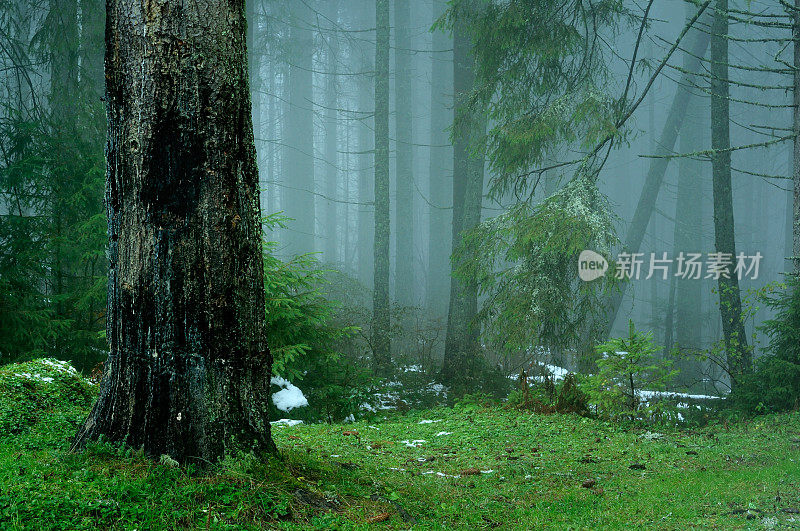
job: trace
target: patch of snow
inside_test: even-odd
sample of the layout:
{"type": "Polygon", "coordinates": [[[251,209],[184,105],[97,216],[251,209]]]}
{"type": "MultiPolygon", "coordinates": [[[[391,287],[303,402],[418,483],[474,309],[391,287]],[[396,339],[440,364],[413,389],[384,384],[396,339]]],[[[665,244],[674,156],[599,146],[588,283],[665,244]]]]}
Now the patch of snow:
{"type": "Polygon", "coordinates": [[[381,429],[375,426],[369,425],[368,427],[372,429],[379,430],[381,429]]]}
{"type": "Polygon", "coordinates": [[[408,440],[404,440],[400,442],[404,444],[405,444],[406,447],[415,448],[416,448],[427,442],[426,440],[414,440],[410,441],[408,440]]]}
{"type": "Polygon", "coordinates": [[[439,477],[445,477],[458,478],[461,476],[459,475],[454,475],[444,474],[446,473],[430,470],[429,471],[425,471],[420,474],[425,475],[435,475],[439,477]]]}
{"type": "Polygon", "coordinates": [[[724,397],[719,396],[696,394],[692,394],[668,391],[637,390],[637,395],[644,399],[655,398],[659,398],[676,399],[680,398],[696,400],[711,400],[724,399],[724,397]]]}
{"type": "Polygon", "coordinates": [[[490,469],[486,470],[481,470],[480,472],[483,474],[490,474],[494,472],[494,470],[493,469],[490,469]]]}
{"type": "Polygon", "coordinates": [[[449,435],[453,434],[451,433],[453,432],[441,431],[436,434],[437,437],[442,436],[449,435]]]}
{"type": "Polygon", "coordinates": [[[303,420],[288,419],[284,418],[276,421],[271,421],[270,424],[276,426],[287,426],[291,427],[296,425],[303,424],[303,420]]]}
{"type": "Polygon", "coordinates": [[[410,365],[400,368],[404,372],[415,372],[420,373],[424,372],[424,371],[421,365],[415,364],[414,365],[410,365]]]}
{"type": "Polygon", "coordinates": [[[288,381],[278,376],[273,376],[270,383],[283,388],[272,395],[272,400],[276,407],[281,411],[288,412],[295,408],[308,406],[308,402],[301,390],[288,381]]]}
{"type": "Polygon", "coordinates": [[[339,458],[342,456],[338,454],[333,454],[329,457],[334,458],[339,458]]]}
{"type": "Polygon", "coordinates": [[[432,420],[428,420],[426,419],[424,420],[420,420],[418,424],[428,424],[437,423],[443,421],[440,419],[432,420]]]}

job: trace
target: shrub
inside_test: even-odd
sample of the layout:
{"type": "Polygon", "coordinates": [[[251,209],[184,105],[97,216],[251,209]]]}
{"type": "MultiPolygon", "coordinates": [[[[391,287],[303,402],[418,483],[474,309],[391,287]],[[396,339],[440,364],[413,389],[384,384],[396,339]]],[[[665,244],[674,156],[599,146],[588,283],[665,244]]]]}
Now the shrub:
{"type": "Polygon", "coordinates": [[[74,429],[84,418],[96,393],[96,387],[78,373],[69,363],[52,359],[39,359],[28,362],[4,365],[0,370],[0,437],[24,433],[37,424],[42,424],[46,430],[56,430],[70,424],[68,431],[74,429]]]}
{"type": "Polygon", "coordinates": [[[751,413],[763,413],[800,408],[800,279],[792,277],[777,294],[770,290],[766,290],[762,297],[766,304],[776,312],[775,318],[765,322],[761,329],[770,339],[768,353],[757,360],[753,374],[741,375],[735,385],[730,398],[731,403],[738,409],[751,413]]]}
{"type": "Polygon", "coordinates": [[[662,359],[658,356],[662,349],[654,343],[652,332],[642,333],[635,330],[633,321],[629,321],[629,334],[627,338],[615,338],[597,346],[596,351],[599,356],[597,363],[598,371],[587,379],[591,401],[596,407],[599,415],[614,419],[623,419],[650,418],[662,416],[667,405],[662,401],[645,400],[643,391],[663,391],[675,372],[671,370],[671,361],[662,359]]]}

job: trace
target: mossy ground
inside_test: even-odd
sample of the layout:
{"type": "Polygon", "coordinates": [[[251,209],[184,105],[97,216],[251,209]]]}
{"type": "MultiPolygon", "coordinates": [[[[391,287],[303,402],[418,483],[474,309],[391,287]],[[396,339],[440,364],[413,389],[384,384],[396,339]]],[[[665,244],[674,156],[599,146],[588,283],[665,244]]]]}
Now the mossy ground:
{"type": "MultiPolygon", "coordinates": [[[[88,408],[86,401],[71,400],[72,393],[82,397],[82,380],[73,379],[71,384],[62,382],[57,401],[40,401],[34,414],[19,417],[26,425],[0,433],[0,529],[358,529],[371,527],[429,529],[639,528],[680,529],[692,528],[752,529],[800,527],[800,413],[756,418],[730,425],[716,425],[696,430],[658,429],[658,434],[569,415],[538,415],[497,407],[466,406],[426,410],[344,425],[317,424],[275,428],[274,436],[281,455],[265,461],[246,456],[226,461],[203,471],[188,467],[173,468],[132,451],[100,444],[76,455],[68,453],[69,439],[88,408]]],[[[10,412],[21,395],[10,386],[9,368],[0,369],[0,407],[10,412]]],[[[45,392],[54,382],[32,381],[33,397],[45,392]]]]}

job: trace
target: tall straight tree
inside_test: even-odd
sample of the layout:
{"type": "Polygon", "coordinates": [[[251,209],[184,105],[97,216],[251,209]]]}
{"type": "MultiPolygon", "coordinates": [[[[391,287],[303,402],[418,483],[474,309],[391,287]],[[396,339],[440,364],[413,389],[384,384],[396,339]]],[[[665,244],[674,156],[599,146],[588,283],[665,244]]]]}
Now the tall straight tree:
{"type": "Polygon", "coordinates": [[[395,297],[402,306],[411,306],[417,302],[414,297],[415,284],[414,273],[415,254],[414,249],[413,195],[414,187],[413,162],[413,121],[412,116],[413,88],[411,22],[411,2],[394,0],[395,24],[395,87],[396,161],[396,219],[395,256],[395,297]]]}
{"type": "Polygon", "coordinates": [[[262,243],[257,174],[247,70],[244,0],[199,0],[188,3],[166,0],[150,11],[137,2],[110,0],[107,5],[106,60],[108,136],[106,201],[109,228],[108,337],[110,350],[98,399],[74,440],[75,449],[100,438],[125,443],[153,455],[167,454],[179,461],[213,462],[230,452],[273,449],[268,418],[271,355],[265,342],[262,243]]]}
{"type": "Polygon", "coordinates": [[[313,94],[313,35],[311,23],[313,15],[306,2],[294,1],[289,4],[289,33],[288,53],[289,71],[288,77],[289,107],[285,120],[285,151],[283,161],[283,207],[286,215],[295,220],[289,224],[286,236],[288,254],[301,254],[315,251],[315,183],[313,150],[314,129],[313,94]]]}
{"type": "Polygon", "coordinates": [[[793,273],[800,276],[800,0],[794,0],[793,19],[793,33],[794,49],[793,60],[794,64],[793,79],[793,129],[794,135],[792,169],[793,186],[792,229],[792,245],[793,273]]]}
{"type": "MultiPolygon", "coordinates": [[[[325,192],[326,198],[325,221],[325,235],[324,256],[326,261],[333,263],[338,260],[337,254],[339,235],[336,197],[339,185],[338,164],[338,147],[337,74],[339,49],[338,44],[338,35],[337,31],[332,31],[327,39],[323,38],[321,42],[326,42],[327,68],[325,83],[325,110],[324,114],[325,132],[325,155],[326,163],[325,192]]],[[[337,0],[328,0],[326,17],[329,24],[335,25],[338,20],[338,14],[339,8],[337,0]]],[[[342,225],[343,231],[346,226],[346,220],[342,225]]]]}
{"type": "MultiPolygon", "coordinates": [[[[716,0],[712,27],[710,67],[711,79],[711,122],[713,211],[714,219],[715,245],[717,253],[723,253],[735,260],[736,253],[732,189],[731,184],[730,115],[728,33],[729,29],[728,12],[728,0],[716,0]]],[[[742,319],[741,302],[738,279],[731,269],[730,274],[720,275],[718,279],[719,299],[728,369],[731,375],[732,387],[736,382],[736,378],[750,369],[752,362],[742,319]]]]}
{"type": "MultiPolygon", "coordinates": [[[[466,100],[475,83],[474,58],[471,52],[470,36],[464,22],[457,18],[453,31],[454,67],[453,73],[456,119],[453,132],[454,156],[452,232],[453,247],[459,245],[465,233],[474,228],[480,223],[484,178],[484,159],[472,153],[471,148],[475,139],[483,135],[486,127],[484,119],[473,115],[466,109],[466,100]]],[[[444,357],[441,378],[447,384],[456,387],[456,392],[465,392],[470,384],[468,380],[472,375],[470,368],[478,353],[479,341],[479,331],[476,326],[478,289],[475,283],[453,278],[451,284],[444,357]]],[[[452,263],[453,272],[459,265],[452,263]]]]}
{"type": "MultiPolygon", "coordinates": [[[[452,77],[453,73],[452,60],[452,39],[448,33],[440,29],[435,29],[432,36],[431,108],[430,117],[431,123],[430,142],[429,183],[428,266],[426,287],[427,307],[433,317],[443,317],[447,315],[450,278],[449,258],[452,240],[452,212],[446,208],[452,201],[452,167],[453,157],[447,130],[453,122],[452,77]]],[[[443,15],[446,6],[444,0],[434,0],[432,25],[443,15]]]]}
{"type": "Polygon", "coordinates": [[[387,375],[391,368],[390,311],[389,283],[390,279],[389,263],[390,257],[389,147],[389,77],[390,19],[389,0],[376,0],[376,42],[375,65],[375,107],[374,148],[375,152],[374,195],[375,210],[374,215],[374,278],[372,342],[375,370],[378,375],[387,375]]]}
{"type": "MultiPolygon", "coordinates": [[[[678,162],[678,181],[675,211],[674,242],[674,256],[678,256],[680,252],[698,252],[702,250],[699,246],[702,241],[703,191],[704,164],[689,157],[682,157],[678,162]]],[[[702,280],[683,279],[675,283],[675,340],[680,348],[697,349],[701,348],[702,298],[702,280]]],[[[688,126],[680,128],[679,153],[691,153],[703,145],[703,129],[695,123],[701,120],[705,125],[707,114],[700,114],[705,108],[699,98],[689,98],[685,111],[688,126]]],[[[685,71],[691,72],[693,58],[685,53],[683,63],[685,71]]],[[[687,4],[687,19],[694,15],[694,7],[687,4]]],[[[689,86],[697,84],[699,79],[692,78],[689,86]]],[[[685,87],[678,87],[677,90],[691,90],[685,87]]],[[[688,365],[682,362],[682,367],[689,369],[688,365]]]]}

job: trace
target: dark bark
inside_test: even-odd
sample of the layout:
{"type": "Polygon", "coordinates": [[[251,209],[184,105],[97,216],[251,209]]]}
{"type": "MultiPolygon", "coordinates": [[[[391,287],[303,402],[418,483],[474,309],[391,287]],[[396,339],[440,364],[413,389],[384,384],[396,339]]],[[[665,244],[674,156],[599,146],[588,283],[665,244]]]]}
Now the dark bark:
{"type": "MultiPolygon", "coordinates": [[[[733,205],[731,182],[730,115],[728,57],[728,0],[716,0],[711,43],[711,94],[712,178],[715,246],[717,252],[729,254],[735,260],[736,254],[733,205]]],[[[720,308],[728,368],[734,386],[738,376],[750,370],[751,362],[742,317],[740,294],[738,280],[732,269],[728,279],[723,274],[718,280],[720,308]]]]}
{"type": "Polygon", "coordinates": [[[264,339],[264,298],[257,174],[248,85],[244,2],[207,0],[185,3],[170,1],[142,4],[109,0],[107,13],[106,62],[108,131],[106,204],[109,224],[108,337],[110,350],[98,400],[74,439],[75,450],[100,437],[141,449],[151,455],[167,454],[179,461],[212,462],[237,450],[272,450],[267,410],[270,397],[271,356],[264,339]]]}
{"type": "Polygon", "coordinates": [[[283,159],[283,173],[282,206],[286,215],[293,219],[286,232],[286,246],[288,255],[315,252],[315,189],[313,149],[314,129],[312,70],[313,66],[313,35],[311,28],[314,18],[306,3],[294,0],[289,6],[290,18],[288,94],[289,106],[285,124],[285,153],[283,159]]]}
{"type": "Polygon", "coordinates": [[[410,2],[394,0],[395,22],[395,87],[396,161],[396,200],[395,273],[395,297],[401,306],[411,306],[416,304],[415,296],[414,267],[416,254],[414,248],[413,192],[414,188],[412,137],[413,133],[412,108],[413,88],[412,55],[410,2]]]}
{"type": "MultiPolygon", "coordinates": [[[[433,33],[432,42],[431,107],[431,125],[429,175],[430,218],[429,224],[427,291],[427,308],[433,317],[444,317],[448,310],[448,296],[450,289],[450,267],[449,258],[452,247],[452,212],[446,208],[452,201],[452,147],[443,147],[450,143],[447,130],[453,121],[452,78],[452,52],[439,52],[452,47],[452,40],[446,32],[440,30],[433,33]]],[[[434,0],[433,18],[434,22],[444,13],[445,5],[444,0],[434,0]]]]}
{"type": "Polygon", "coordinates": [[[376,24],[377,32],[375,66],[375,122],[374,145],[375,149],[374,200],[375,205],[374,222],[374,278],[372,342],[375,370],[378,375],[388,375],[391,369],[391,360],[389,279],[390,225],[389,178],[389,45],[390,41],[389,14],[389,0],[376,0],[376,24]]]}
{"type": "MultiPolygon", "coordinates": [[[[674,96],[667,119],[659,139],[655,155],[661,158],[655,158],[650,165],[635,211],[624,240],[624,251],[631,253],[639,252],[647,228],[653,213],[658,196],[670,159],[664,157],[672,154],[685,116],[685,110],[692,96],[690,92],[679,88],[674,96]]],[[[699,71],[701,61],[697,58],[704,56],[708,47],[709,33],[697,31],[689,46],[692,56],[686,63],[685,69],[691,73],[699,71]]],[[[625,294],[626,285],[622,284],[622,289],[612,295],[607,316],[607,336],[611,332],[625,294]]],[[[688,86],[693,75],[685,72],[681,78],[680,86],[688,86]]]]}
{"type": "MultiPolygon", "coordinates": [[[[474,59],[470,51],[471,44],[464,23],[459,21],[454,28],[454,79],[455,110],[458,124],[454,132],[454,154],[452,238],[454,248],[459,245],[465,233],[477,226],[480,221],[484,174],[484,160],[471,152],[473,141],[485,132],[485,121],[480,117],[467,115],[464,102],[475,81],[474,59]]],[[[456,395],[468,391],[474,376],[472,369],[479,353],[478,329],[475,322],[477,311],[477,284],[452,277],[445,346],[445,351],[441,376],[442,381],[454,388],[456,395]]],[[[452,263],[453,272],[459,264],[452,263]]]]}

